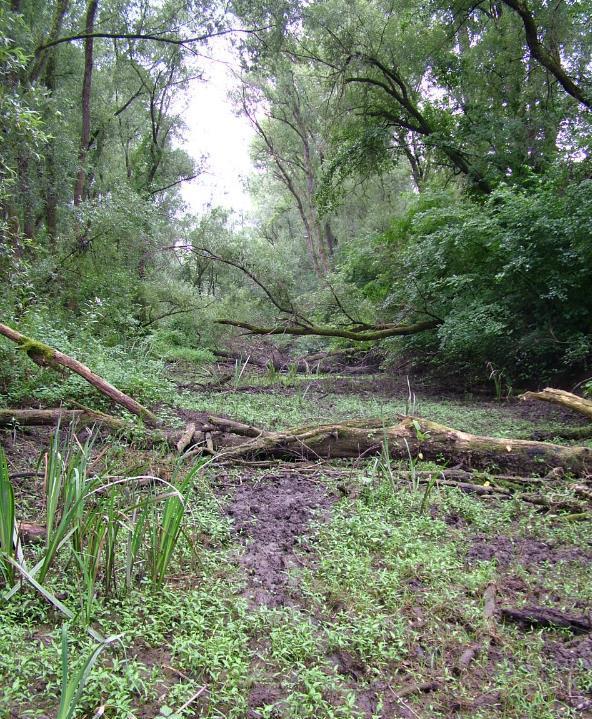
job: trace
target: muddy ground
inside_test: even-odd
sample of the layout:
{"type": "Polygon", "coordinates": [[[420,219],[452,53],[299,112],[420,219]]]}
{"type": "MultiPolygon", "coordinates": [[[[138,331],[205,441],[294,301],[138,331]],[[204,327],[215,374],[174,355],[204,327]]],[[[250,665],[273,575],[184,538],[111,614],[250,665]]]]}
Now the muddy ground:
{"type": "MultiPolygon", "coordinates": [[[[266,468],[245,467],[213,472],[211,486],[224,517],[230,521],[232,546],[228,559],[239,588],[233,590],[236,601],[245,600],[249,612],[289,609],[311,617],[324,669],[339,676],[341,695],[325,689],[318,706],[334,706],[300,714],[286,708],[287,685],[298,686],[299,664],[290,669],[270,667],[268,638],[255,633],[249,643],[255,679],[245,682],[248,707],[242,715],[232,713],[230,706],[212,706],[209,688],[192,706],[189,717],[240,716],[249,719],[305,717],[327,719],[340,716],[344,690],[353,694],[355,715],[366,719],[398,717],[428,719],[433,717],[538,718],[537,713],[521,713],[519,700],[508,700],[508,687],[491,681],[505,666],[518,675],[524,662],[516,647],[541,640],[543,666],[533,670],[533,687],[552,677],[554,695],[539,717],[592,717],[592,636],[547,629],[501,626],[500,607],[535,605],[592,617],[591,592],[578,579],[589,576],[592,559],[592,537],[589,522],[581,522],[581,532],[563,532],[551,521],[548,536],[537,524],[545,513],[517,507],[513,521],[507,521],[507,507],[501,499],[483,499],[494,524],[486,528],[464,506],[462,498],[450,504],[446,498],[433,502],[429,514],[432,520],[444,522],[458,546],[467,574],[484,564],[495,567],[495,609],[491,631],[485,635],[476,621],[460,612],[429,608],[430,586],[418,574],[404,582],[405,605],[400,609],[412,636],[403,662],[375,664],[348,646],[339,649],[326,643],[325,629],[348,602],[347,598],[316,608],[303,595],[299,578],[304,570],[313,576],[319,565],[318,527],[329,526],[335,514],[344,510],[354,518],[374,485],[367,485],[368,467],[339,464],[271,464],[266,468]],[[527,515],[537,527],[530,537],[527,515]],[[431,610],[443,616],[433,625],[431,610]],[[454,638],[460,625],[464,639],[454,638]],[[500,518],[499,531],[495,525],[496,511],[500,518]]],[[[409,387],[403,377],[338,377],[307,381],[309,398],[313,403],[328,392],[365,398],[404,396],[409,387]]],[[[39,472],[39,457],[49,441],[50,429],[17,429],[2,432],[0,440],[7,451],[10,473],[39,472]]],[[[213,684],[213,676],[183,666],[173,671],[168,664],[178,660],[168,647],[138,644],[135,656],[154,671],[162,669],[162,697],[184,679],[213,684]]],[[[506,415],[545,426],[551,423],[579,426],[582,422],[560,409],[540,403],[504,402],[506,415]]],[[[136,448],[119,452],[128,466],[143,467],[146,472],[166,476],[170,470],[164,457],[136,448]]],[[[41,477],[31,476],[14,479],[18,496],[31,513],[41,512],[41,477]]],[[[291,398],[296,388],[247,385],[240,387],[214,387],[210,392],[239,394],[262,393],[291,398]]],[[[159,700],[138,706],[138,716],[156,716],[159,700]]],[[[409,493],[409,486],[394,474],[393,492],[409,493]]],[[[530,692],[538,696],[528,681],[518,685],[527,706],[530,692]]],[[[466,601],[480,607],[482,588],[466,595],[466,601]]],[[[176,411],[182,421],[204,415],[182,408],[176,411]]],[[[421,395],[434,400],[440,390],[425,385],[421,395]]],[[[491,399],[478,402],[481,409],[501,407],[491,399]]],[[[374,570],[381,572],[380,551],[372,562],[374,570]]],[[[113,440],[105,436],[97,446],[98,453],[113,440]]],[[[191,577],[185,577],[180,587],[191,588],[191,577]]],[[[400,520],[393,516],[393,528],[400,520]]],[[[16,709],[9,716],[21,716],[16,709]]],[[[185,381],[184,392],[192,386],[185,381]]]]}

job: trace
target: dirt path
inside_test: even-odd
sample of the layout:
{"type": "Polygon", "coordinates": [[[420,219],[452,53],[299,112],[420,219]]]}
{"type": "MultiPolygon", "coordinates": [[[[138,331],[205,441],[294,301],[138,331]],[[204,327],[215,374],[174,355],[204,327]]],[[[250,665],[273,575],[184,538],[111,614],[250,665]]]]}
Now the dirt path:
{"type": "Polygon", "coordinates": [[[227,514],[233,519],[234,529],[242,549],[238,562],[244,575],[245,587],[244,594],[253,607],[265,605],[269,607],[295,606],[298,602],[298,585],[291,582],[288,573],[291,568],[308,563],[306,557],[312,550],[307,541],[311,520],[327,515],[333,500],[325,487],[315,479],[303,477],[291,471],[278,471],[262,476],[247,474],[242,477],[240,484],[233,483],[224,485],[225,492],[233,488],[233,495],[226,509],[227,514]]]}

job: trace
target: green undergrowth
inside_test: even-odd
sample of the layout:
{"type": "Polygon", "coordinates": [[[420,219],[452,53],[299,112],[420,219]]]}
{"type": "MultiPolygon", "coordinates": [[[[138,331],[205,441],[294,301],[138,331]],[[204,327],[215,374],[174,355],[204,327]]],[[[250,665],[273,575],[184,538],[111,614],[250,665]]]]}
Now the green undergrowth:
{"type": "Polygon", "coordinates": [[[564,425],[557,421],[544,421],[518,416],[503,403],[498,406],[468,401],[420,398],[410,405],[404,393],[390,398],[378,394],[374,395],[346,394],[319,391],[312,386],[301,383],[297,390],[289,393],[275,392],[271,394],[227,391],[223,392],[185,392],[180,394],[177,402],[178,406],[188,409],[213,413],[220,413],[245,422],[271,429],[281,429],[310,422],[331,423],[354,418],[383,418],[386,425],[397,421],[398,415],[410,413],[474,434],[485,434],[493,436],[528,437],[535,431],[547,431],[560,433],[564,425]]]}
{"type": "MultiPolygon", "coordinates": [[[[537,541],[549,547],[588,546],[585,526],[542,515],[517,500],[496,504],[449,488],[434,487],[429,494],[399,477],[398,468],[374,464],[339,477],[319,477],[329,492],[340,495],[329,516],[316,516],[307,541],[314,554],[303,553],[303,567],[291,570],[293,591],[291,607],[249,606],[242,595],[243,579],[235,561],[236,549],[222,498],[215,497],[210,482],[202,481],[192,496],[188,534],[200,543],[198,557],[183,537],[167,585],[157,593],[148,583],[123,596],[106,598],[97,609],[93,626],[106,635],[122,635],[118,644],[101,656],[85,688],[78,716],[92,716],[99,706],[112,719],[165,715],[181,707],[203,687],[202,695],[180,713],[184,716],[236,719],[252,716],[253,697],[262,697],[254,716],[272,719],[359,719],[366,717],[360,697],[372,695],[375,718],[392,716],[392,694],[413,683],[438,682],[437,692],[411,695],[404,702],[413,716],[446,719],[457,705],[454,715],[490,719],[533,719],[578,716],[564,701],[568,689],[565,669],[555,664],[548,652],[549,642],[565,642],[568,638],[561,631],[529,632],[498,622],[495,651],[480,654],[460,676],[452,670],[465,648],[484,637],[483,595],[490,582],[497,585],[498,602],[519,605],[537,597],[539,602],[568,610],[592,602],[592,568],[568,554],[535,564],[502,562],[494,555],[486,559],[472,559],[471,548],[508,541],[519,550],[522,541],[537,541]],[[485,695],[495,698],[491,704],[479,705],[485,695]]],[[[37,595],[25,590],[13,601],[0,607],[0,716],[40,717],[52,713],[59,699],[61,618],[37,595]]],[[[570,692],[591,691],[592,672],[577,664],[569,669],[570,692]]],[[[85,656],[94,646],[80,623],[70,627],[73,657],[85,656]]],[[[50,588],[71,603],[75,589],[62,578],[52,576],[50,588]]],[[[433,467],[419,462],[418,470],[433,467]]]]}

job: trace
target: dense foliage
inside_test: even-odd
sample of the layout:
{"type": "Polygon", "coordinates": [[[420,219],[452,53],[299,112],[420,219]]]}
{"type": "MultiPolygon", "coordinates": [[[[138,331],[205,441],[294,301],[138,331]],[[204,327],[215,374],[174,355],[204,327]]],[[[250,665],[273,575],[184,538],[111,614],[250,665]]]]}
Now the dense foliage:
{"type": "MultiPolygon", "coordinates": [[[[382,343],[392,360],[403,354],[421,366],[475,380],[502,373],[508,385],[566,381],[586,376],[591,358],[590,119],[590,3],[547,3],[538,0],[485,3],[354,0],[217,4],[189,0],[135,4],[117,0],[14,0],[0,4],[0,234],[0,298],[3,320],[87,360],[132,393],[154,402],[164,390],[158,378],[162,361],[203,361],[232,331],[213,322],[223,318],[267,324],[292,318],[332,326],[368,326],[433,318],[439,326],[427,332],[382,343]],[[253,214],[246,226],[220,207],[192,217],[180,200],[180,184],[200,174],[202,167],[182,149],[184,121],[180,96],[203,72],[198,48],[225,32],[232,36],[242,75],[231,100],[254,128],[253,214]]],[[[6,402],[19,402],[32,395],[45,403],[81,395],[81,389],[32,369],[3,342],[0,390],[6,402]]]]}

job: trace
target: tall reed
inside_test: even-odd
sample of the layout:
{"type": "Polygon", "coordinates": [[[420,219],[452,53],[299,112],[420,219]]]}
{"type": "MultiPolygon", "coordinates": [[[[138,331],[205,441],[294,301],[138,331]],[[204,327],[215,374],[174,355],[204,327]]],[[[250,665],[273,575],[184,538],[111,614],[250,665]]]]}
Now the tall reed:
{"type": "Polygon", "coordinates": [[[14,566],[6,557],[15,559],[18,539],[15,522],[15,506],[14,491],[10,480],[5,453],[0,446],[0,574],[7,585],[11,586],[14,582],[14,566]]]}

